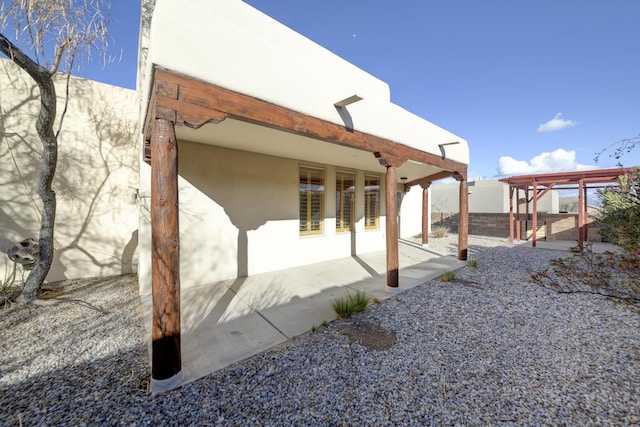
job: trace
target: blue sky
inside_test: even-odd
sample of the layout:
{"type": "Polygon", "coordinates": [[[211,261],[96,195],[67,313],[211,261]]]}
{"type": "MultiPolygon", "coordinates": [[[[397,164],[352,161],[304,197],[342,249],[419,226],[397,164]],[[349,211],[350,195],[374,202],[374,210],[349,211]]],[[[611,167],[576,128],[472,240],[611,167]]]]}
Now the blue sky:
{"type": "MultiPolygon", "coordinates": [[[[375,0],[334,0],[312,1],[290,0],[247,0],[246,2],[389,84],[393,102],[466,139],[471,151],[469,179],[593,168],[595,154],[610,144],[640,134],[640,39],[637,32],[637,20],[640,15],[640,0],[541,0],[531,1],[495,0],[402,0],[395,2],[375,0]]],[[[93,66],[82,73],[89,78],[133,88],[135,80],[139,13],[137,1],[113,1],[112,47],[115,55],[123,54],[121,61],[103,70],[93,66]]],[[[621,158],[624,166],[640,165],[639,148],[621,158]]],[[[614,167],[617,161],[604,154],[597,166],[603,168],[614,167]]]]}

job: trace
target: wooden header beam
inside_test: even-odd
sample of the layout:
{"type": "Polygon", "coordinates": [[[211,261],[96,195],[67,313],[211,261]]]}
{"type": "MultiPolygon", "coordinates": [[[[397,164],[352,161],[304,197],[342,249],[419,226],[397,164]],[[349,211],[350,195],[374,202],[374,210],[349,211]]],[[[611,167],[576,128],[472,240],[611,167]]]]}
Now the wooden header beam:
{"type": "Polygon", "coordinates": [[[147,141],[150,137],[153,121],[158,118],[170,120],[176,124],[197,128],[207,123],[217,123],[227,117],[321,140],[332,143],[373,153],[385,153],[385,158],[407,159],[451,171],[466,172],[466,164],[413,148],[398,142],[354,130],[350,130],[343,126],[320,119],[253,97],[226,89],[213,84],[157,67],[154,71],[154,82],[143,131],[147,141]]]}

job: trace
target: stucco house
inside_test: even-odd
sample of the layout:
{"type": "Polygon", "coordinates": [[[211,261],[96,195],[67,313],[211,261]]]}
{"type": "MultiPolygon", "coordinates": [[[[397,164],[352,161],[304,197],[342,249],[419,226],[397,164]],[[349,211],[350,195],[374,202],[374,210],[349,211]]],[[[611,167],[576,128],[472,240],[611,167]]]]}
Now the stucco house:
{"type": "Polygon", "coordinates": [[[428,189],[431,182],[451,176],[459,181],[460,237],[458,259],[467,259],[466,225],[468,142],[390,102],[390,86],[239,0],[157,0],[147,39],[142,41],[143,63],[140,72],[144,150],[140,170],[141,199],[139,273],[141,293],[153,295],[152,386],[158,390],[170,388],[180,382],[181,289],[221,286],[221,294],[239,277],[381,250],[387,253],[387,287],[398,287],[398,234],[415,235],[428,227],[428,189]]]}

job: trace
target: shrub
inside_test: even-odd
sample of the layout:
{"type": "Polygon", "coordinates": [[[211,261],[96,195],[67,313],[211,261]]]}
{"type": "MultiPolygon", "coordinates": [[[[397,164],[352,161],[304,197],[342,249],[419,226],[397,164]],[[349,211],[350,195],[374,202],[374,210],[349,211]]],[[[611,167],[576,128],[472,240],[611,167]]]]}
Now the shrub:
{"type": "Polygon", "coordinates": [[[472,268],[476,268],[478,265],[478,263],[476,259],[472,259],[468,261],[468,266],[472,268]]]}
{"type": "Polygon", "coordinates": [[[585,245],[585,250],[567,258],[558,258],[550,261],[551,269],[536,272],[531,275],[533,282],[545,288],[554,290],[559,293],[589,293],[617,299],[636,304],[640,303],[640,249],[628,250],[623,253],[617,253],[607,252],[603,254],[593,253],[591,241],[585,245]]]}
{"type": "Polygon", "coordinates": [[[440,281],[443,282],[449,282],[453,280],[455,276],[455,273],[450,271],[447,271],[440,276],[440,281]]]}
{"type": "Polygon", "coordinates": [[[601,226],[600,234],[622,248],[629,252],[640,249],[640,168],[636,167],[626,174],[618,177],[618,186],[611,186],[599,191],[602,202],[602,207],[596,218],[601,226]]]}
{"type": "Polygon", "coordinates": [[[335,298],[332,303],[333,310],[335,311],[339,318],[348,318],[357,313],[365,310],[369,302],[369,296],[360,290],[359,292],[353,293],[335,298]]]}
{"type": "Polygon", "coordinates": [[[444,226],[438,226],[432,228],[432,234],[437,238],[442,238],[447,236],[449,232],[448,228],[444,226]]]}

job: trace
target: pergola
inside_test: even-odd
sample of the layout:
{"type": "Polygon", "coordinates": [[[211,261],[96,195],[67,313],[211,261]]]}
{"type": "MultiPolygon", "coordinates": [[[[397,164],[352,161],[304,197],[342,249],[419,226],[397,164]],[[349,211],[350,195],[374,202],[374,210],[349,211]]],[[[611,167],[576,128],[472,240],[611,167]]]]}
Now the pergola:
{"type": "MultiPolygon", "coordinates": [[[[510,242],[513,243],[514,237],[514,217],[513,206],[514,192],[519,201],[520,190],[524,191],[528,216],[529,203],[533,202],[533,222],[532,246],[536,247],[537,213],[537,202],[552,189],[578,189],[578,245],[580,246],[588,239],[587,202],[587,193],[588,189],[600,188],[604,185],[616,182],[618,177],[630,171],[630,168],[616,168],[610,169],[526,175],[514,176],[500,179],[500,181],[509,184],[510,206],[509,220],[510,224],[510,242]]],[[[519,203],[516,203],[516,233],[518,240],[520,235],[520,212],[519,203]]]]}

